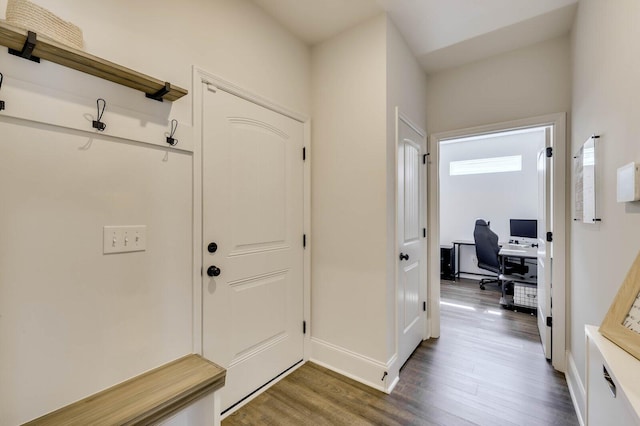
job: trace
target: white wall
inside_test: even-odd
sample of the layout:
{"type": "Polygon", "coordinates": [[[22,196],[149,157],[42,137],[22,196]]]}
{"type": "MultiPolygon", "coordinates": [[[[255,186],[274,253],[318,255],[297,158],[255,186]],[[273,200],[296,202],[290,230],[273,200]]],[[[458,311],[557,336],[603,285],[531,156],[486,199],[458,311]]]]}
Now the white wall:
{"type": "MultiPolygon", "coordinates": [[[[500,241],[505,242],[509,239],[509,219],[536,219],[538,215],[537,155],[544,145],[544,130],[537,130],[533,132],[499,135],[488,138],[468,139],[441,144],[439,149],[440,165],[440,244],[450,244],[454,240],[464,240],[473,241],[474,222],[478,218],[482,218],[491,222],[490,227],[499,237],[500,241]],[[450,162],[513,155],[522,155],[522,171],[513,172],[450,176],[449,171],[450,162]]],[[[488,273],[478,268],[473,260],[475,252],[472,246],[461,246],[461,269],[468,272],[488,273]]]]}
{"type": "MultiPolygon", "coordinates": [[[[168,0],[159,0],[152,3],[117,0],[106,2],[91,0],[80,2],[69,0],[36,0],[35,2],[79,26],[83,31],[86,51],[135,70],[186,88],[191,87],[191,66],[196,65],[291,109],[306,114],[310,109],[309,86],[309,49],[305,44],[295,38],[252,2],[247,0],[194,0],[178,3],[168,0]]],[[[178,119],[187,120],[191,115],[191,95],[174,106],[179,112],[178,119]]],[[[5,10],[6,0],[0,0],[0,10],[5,10]]]]}
{"type": "Polygon", "coordinates": [[[395,198],[397,185],[396,166],[396,107],[411,120],[413,124],[419,127],[426,132],[426,75],[400,33],[391,20],[387,17],[387,166],[387,287],[387,322],[389,329],[387,336],[387,347],[388,359],[395,354],[396,292],[396,266],[398,262],[396,255],[397,240],[396,231],[396,203],[395,198]]]}
{"type": "MultiPolygon", "coordinates": [[[[581,0],[572,36],[573,46],[573,87],[572,154],[593,133],[600,134],[597,173],[597,208],[603,221],[596,225],[571,223],[571,287],[569,348],[582,382],[585,378],[584,324],[599,325],[608,309],[640,247],[640,205],[636,203],[616,204],[616,169],[629,161],[640,161],[640,146],[638,142],[640,127],[637,96],[640,91],[640,47],[637,42],[640,36],[637,19],[640,14],[640,3],[634,0],[622,0],[614,2],[591,0],[581,0]]],[[[571,187],[575,183],[572,175],[571,187]]]]}
{"type": "MultiPolygon", "coordinates": [[[[367,357],[381,363],[386,362],[386,267],[387,225],[386,170],[386,16],[380,16],[312,48],[312,109],[314,122],[312,128],[312,245],[312,338],[317,346],[319,340],[354,353],[356,358],[367,357]]],[[[340,361],[320,358],[315,346],[313,357],[331,365],[340,361]]],[[[332,365],[337,368],[350,369],[345,365],[332,365]]]]}
{"type": "MultiPolygon", "coordinates": [[[[430,134],[460,130],[466,128],[540,116],[557,112],[569,111],[571,103],[571,69],[569,36],[551,40],[455,68],[428,75],[427,80],[427,122],[430,134]]],[[[430,208],[429,221],[433,237],[429,245],[431,252],[439,250],[439,233],[437,229],[439,222],[438,215],[430,208]]],[[[437,194],[438,176],[437,167],[432,164],[429,171],[430,192],[429,203],[434,207],[438,202],[437,194]]],[[[431,282],[437,282],[440,278],[436,272],[439,268],[433,265],[429,274],[431,282]]],[[[440,324],[434,323],[433,334],[437,335],[440,324]]],[[[431,144],[430,148],[434,153],[436,148],[431,144]]],[[[436,295],[432,295],[432,300],[437,300],[436,295]]]]}
{"type": "Polygon", "coordinates": [[[387,16],[381,15],[314,47],[312,51],[313,148],[311,156],[312,166],[312,359],[380,389],[387,389],[397,377],[399,366],[393,364],[396,349],[395,268],[395,106],[399,108],[420,126],[425,126],[425,98],[426,78],[413,55],[387,16]],[[389,370],[389,374],[382,382],[383,373],[389,370]]]}
{"type": "MultiPolygon", "coordinates": [[[[181,121],[177,136],[187,145],[193,142],[191,128],[192,107],[190,95],[172,104],[146,100],[142,93],[45,62],[39,65],[2,53],[0,57],[0,70],[5,77],[0,97],[8,102],[0,120],[0,196],[3,201],[0,211],[0,407],[0,424],[19,424],[192,351],[197,336],[193,336],[193,282],[200,282],[193,272],[193,163],[200,161],[191,154],[128,140],[153,140],[171,117],[181,121]],[[97,135],[90,131],[67,129],[7,117],[21,99],[9,96],[18,85],[30,99],[41,95],[44,104],[30,104],[34,115],[45,114],[53,124],[60,124],[86,105],[86,115],[95,115],[95,100],[99,95],[107,99],[107,133],[118,130],[120,136],[97,135]],[[102,226],[144,224],[149,228],[147,252],[102,256],[102,226]]],[[[309,113],[309,50],[248,0],[192,1],[185,5],[163,0],[152,5],[122,1],[106,2],[36,1],[84,29],[86,51],[191,90],[191,66],[195,64],[299,112],[309,113]]],[[[7,2],[0,0],[0,10],[4,10],[7,2]]]]}
{"type": "Polygon", "coordinates": [[[569,37],[563,37],[452,69],[428,75],[427,117],[430,134],[507,121],[559,112],[569,111],[571,100],[570,74],[571,70],[569,37]]]}

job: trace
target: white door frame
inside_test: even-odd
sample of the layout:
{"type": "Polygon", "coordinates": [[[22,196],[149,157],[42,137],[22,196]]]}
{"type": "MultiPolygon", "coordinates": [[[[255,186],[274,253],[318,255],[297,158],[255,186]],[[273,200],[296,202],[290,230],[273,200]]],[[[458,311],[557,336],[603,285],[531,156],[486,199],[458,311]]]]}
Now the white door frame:
{"type": "MultiPolygon", "coordinates": [[[[304,146],[306,150],[306,160],[304,164],[304,198],[303,205],[304,215],[303,220],[306,239],[306,247],[303,253],[303,319],[306,323],[306,333],[303,338],[303,360],[307,361],[310,357],[311,316],[310,281],[311,250],[310,183],[310,150],[311,146],[310,129],[310,117],[288,109],[268,99],[248,91],[220,77],[194,66],[192,75],[194,147],[193,156],[193,276],[192,284],[193,290],[193,353],[203,354],[203,294],[202,290],[203,282],[202,270],[203,266],[202,252],[203,248],[202,222],[203,218],[202,189],[202,126],[203,100],[204,90],[222,90],[300,122],[304,125],[304,146]]],[[[257,396],[260,392],[256,392],[253,397],[257,396]]],[[[269,387],[265,385],[264,390],[269,387]]]]}
{"type": "Polygon", "coordinates": [[[567,225],[566,206],[566,153],[567,149],[566,136],[566,112],[535,117],[433,134],[429,137],[430,145],[429,189],[428,222],[430,231],[428,277],[429,322],[431,326],[431,337],[440,337],[440,275],[439,252],[440,236],[439,229],[440,189],[439,174],[439,150],[440,142],[447,139],[478,135],[522,128],[552,126],[553,154],[554,158],[552,171],[553,205],[552,217],[553,225],[553,243],[552,296],[553,300],[552,315],[553,319],[552,350],[552,365],[557,371],[565,372],[566,366],[566,308],[567,304],[566,289],[566,261],[567,257],[566,234],[567,225]]]}

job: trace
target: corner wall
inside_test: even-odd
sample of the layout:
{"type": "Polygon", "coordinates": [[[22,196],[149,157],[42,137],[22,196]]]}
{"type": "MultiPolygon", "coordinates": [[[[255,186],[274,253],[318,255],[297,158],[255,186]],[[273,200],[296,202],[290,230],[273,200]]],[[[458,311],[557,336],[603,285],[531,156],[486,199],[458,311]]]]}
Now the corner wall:
{"type": "Polygon", "coordinates": [[[386,301],[386,215],[387,209],[386,186],[386,38],[387,24],[383,14],[312,48],[312,135],[313,145],[310,158],[312,163],[312,305],[312,360],[379,387],[387,358],[386,345],[387,332],[386,301]]]}
{"type": "MultiPolygon", "coordinates": [[[[594,225],[579,223],[571,223],[571,253],[570,262],[571,282],[569,350],[581,382],[585,380],[584,324],[600,325],[632,262],[640,249],[640,203],[616,203],[616,168],[633,161],[640,161],[638,138],[640,131],[638,96],[640,89],[640,47],[637,42],[640,37],[638,22],[640,3],[633,0],[622,0],[614,2],[591,0],[581,0],[572,34],[573,52],[573,109],[571,153],[575,153],[579,146],[592,134],[600,134],[597,157],[597,211],[603,222],[594,225]]],[[[570,184],[573,201],[575,179],[572,175],[570,184]]],[[[573,212],[573,204],[569,204],[568,212],[573,212]]]]}
{"type": "MultiPolygon", "coordinates": [[[[7,109],[0,114],[0,199],[0,376],[0,424],[20,424],[193,351],[200,336],[195,335],[193,297],[201,278],[194,271],[199,249],[194,254],[194,204],[200,196],[194,192],[194,165],[201,160],[193,153],[192,94],[172,103],[150,101],[140,92],[44,61],[38,65],[0,51],[0,70],[5,76],[0,98],[7,102],[7,109]],[[147,225],[147,252],[102,255],[103,225],[147,225]],[[105,133],[94,133],[89,120],[95,115],[98,96],[107,100],[105,133]],[[172,118],[179,120],[177,149],[168,149],[163,139],[172,118]],[[33,99],[26,119],[9,118],[26,99],[33,99]],[[29,120],[45,116],[48,124],[29,120]],[[65,124],[75,120],[80,126],[69,128],[65,124]]],[[[279,26],[249,0],[191,0],[187,5],[161,0],[150,7],[142,2],[109,2],[61,0],[35,2],[83,28],[86,51],[193,91],[191,81],[194,64],[298,112],[309,113],[309,49],[279,26]]],[[[6,8],[6,1],[0,0],[0,11],[6,8]]]]}
{"type": "MultiPolygon", "coordinates": [[[[387,303],[387,324],[389,328],[387,336],[387,361],[389,365],[396,354],[396,344],[399,333],[400,324],[397,317],[397,290],[396,286],[398,261],[397,254],[398,238],[396,233],[397,221],[397,203],[396,199],[397,187],[397,172],[396,109],[410,119],[412,123],[426,132],[427,111],[427,79],[424,71],[393,22],[387,17],[387,173],[387,303]]],[[[392,379],[397,376],[400,365],[396,365],[391,368],[390,375],[392,379]]],[[[427,251],[427,243],[423,248],[427,251]]]]}
{"type": "Polygon", "coordinates": [[[312,48],[313,149],[311,154],[312,168],[312,360],[379,389],[388,391],[397,381],[399,367],[396,363],[396,287],[395,187],[396,183],[395,106],[424,128],[426,111],[425,99],[426,79],[417,61],[396,29],[386,15],[381,15],[312,48]]]}

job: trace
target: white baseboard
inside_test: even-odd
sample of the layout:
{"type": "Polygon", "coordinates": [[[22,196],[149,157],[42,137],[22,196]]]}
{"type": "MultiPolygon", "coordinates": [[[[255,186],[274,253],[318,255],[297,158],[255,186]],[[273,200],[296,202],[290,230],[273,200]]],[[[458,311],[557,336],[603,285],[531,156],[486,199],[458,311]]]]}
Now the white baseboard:
{"type": "Polygon", "coordinates": [[[579,422],[581,426],[585,426],[586,410],[586,392],[571,352],[567,350],[566,352],[567,368],[565,375],[568,387],[571,397],[579,422]]]}
{"type": "Polygon", "coordinates": [[[389,394],[398,382],[399,378],[398,368],[395,366],[397,358],[394,355],[386,364],[322,340],[317,338],[311,337],[311,344],[312,348],[310,361],[371,387],[389,394]]]}

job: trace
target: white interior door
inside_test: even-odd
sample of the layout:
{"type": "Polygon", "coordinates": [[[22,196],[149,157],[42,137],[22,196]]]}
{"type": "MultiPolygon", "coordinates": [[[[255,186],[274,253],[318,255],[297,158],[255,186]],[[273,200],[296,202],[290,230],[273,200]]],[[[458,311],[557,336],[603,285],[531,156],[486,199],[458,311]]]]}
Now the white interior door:
{"type": "Polygon", "coordinates": [[[222,411],[227,409],[303,359],[303,165],[302,152],[304,135],[302,123],[224,91],[203,90],[203,353],[205,357],[227,368],[226,385],[221,391],[222,411]]]}
{"type": "Polygon", "coordinates": [[[545,128],[545,147],[538,155],[538,246],[537,269],[538,328],[545,357],[551,360],[551,345],[552,329],[547,324],[547,317],[551,317],[551,297],[552,243],[547,241],[547,232],[552,232],[552,206],[551,181],[552,157],[547,157],[547,148],[551,148],[551,128],[545,128]]]}
{"type": "Polygon", "coordinates": [[[422,157],[425,145],[424,133],[419,131],[399,114],[398,121],[398,149],[397,158],[398,164],[397,191],[398,195],[397,218],[398,256],[397,298],[398,310],[398,347],[399,365],[403,365],[422,340],[425,327],[423,305],[425,301],[425,279],[426,275],[425,246],[423,235],[423,224],[424,200],[426,196],[426,174],[423,170],[422,157]]]}

